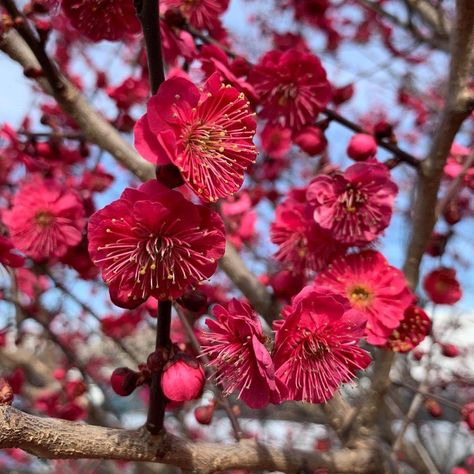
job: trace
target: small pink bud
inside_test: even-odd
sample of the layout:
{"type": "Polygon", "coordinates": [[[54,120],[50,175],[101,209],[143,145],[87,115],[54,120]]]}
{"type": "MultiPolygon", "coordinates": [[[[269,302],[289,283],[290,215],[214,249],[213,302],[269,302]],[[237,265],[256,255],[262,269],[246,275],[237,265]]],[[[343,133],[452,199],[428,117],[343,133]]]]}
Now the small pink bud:
{"type": "Polygon", "coordinates": [[[471,402],[463,407],[461,414],[462,414],[463,419],[467,424],[470,430],[474,431],[474,402],[471,402]]]}
{"type": "Polygon", "coordinates": [[[442,350],[442,354],[446,357],[454,358],[458,356],[460,352],[458,347],[452,344],[444,344],[441,346],[442,350]]]}
{"type": "Polygon", "coordinates": [[[327,141],[323,132],[320,128],[313,126],[306,126],[295,138],[293,142],[301,148],[301,150],[312,156],[320,154],[326,149],[327,145],[327,141]]]}
{"type": "Polygon", "coordinates": [[[161,380],[161,384],[164,395],[171,401],[182,402],[192,400],[199,397],[203,389],[205,382],[205,375],[201,366],[194,360],[186,360],[183,356],[167,364],[162,374],[161,380]]]}
{"type": "Polygon", "coordinates": [[[130,369],[126,367],[121,367],[114,370],[111,376],[111,385],[115,393],[121,396],[127,396],[131,394],[135,389],[137,385],[139,374],[130,369]]]}
{"type": "Polygon", "coordinates": [[[367,134],[360,133],[354,135],[351,139],[348,146],[347,151],[348,156],[355,161],[364,161],[371,157],[375,156],[377,149],[377,144],[375,140],[372,136],[367,134]]]}
{"type": "Polygon", "coordinates": [[[214,403],[206,406],[199,406],[194,410],[194,414],[196,419],[198,423],[205,425],[209,425],[212,421],[213,416],[215,409],[215,405],[214,403]]]}
{"type": "Polygon", "coordinates": [[[425,407],[429,414],[433,417],[437,418],[441,416],[443,412],[441,407],[437,401],[433,399],[427,399],[425,402],[425,407]]]}

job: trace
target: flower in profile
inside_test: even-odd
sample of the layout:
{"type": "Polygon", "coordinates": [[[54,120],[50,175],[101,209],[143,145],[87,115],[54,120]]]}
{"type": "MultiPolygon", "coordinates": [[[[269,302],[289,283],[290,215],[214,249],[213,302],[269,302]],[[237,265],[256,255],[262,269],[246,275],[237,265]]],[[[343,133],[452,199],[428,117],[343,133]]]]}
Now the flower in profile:
{"type": "Polygon", "coordinates": [[[462,296],[462,289],[456,277],[456,271],[451,268],[441,267],[434,270],[427,275],[424,280],[423,286],[431,301],[437,304],[445,304],[450,305],[454,304],[460,300],[462,296]]]}
{"type": "Polygon", "coordinates": [[[359,312],[352,310],[345,299],[315,286],[307,286],[292,301],[291,305],[285,307],[282,314],[285,321],[276,324],[275,348],[273,357],[277,375],[287,386],[289,399],[306,401],[312,403],[323,403],[329,400],[341,385],[354,379],[357,371],[365,369],[371,361],[369,354],[358,345],[364,334],[365,317],[359,312]]]}
{"type": "Polygon", "coordinates": [[[286,51],[271,51],[265,54],[257,65],[250,71],[249,82],[254,86],[262,108],[260,112],[261,117],[267,119],[273,124],[279,124],[286,128],[290,128],[295,131],[312,122],[328,103],[331,96],[331,89],[326,77],[326,73],[317,57],[311,54],[293,48],[286,51]]]}
{"type": "Polygon", "coordinates": [[[114,41],[122,39],[127,34],[132,34],[140,32],[140,25],[137,18],[133,0],[62,0],[61,5],[66,16],[70,21],[73,27],[93,41],[98,41],[105,40],[114,41]]]}
{"type": "Polygon", "coordinates": [[[84,211],[83,205],[77,195],[51,180],[43,180],[38,175],[22,184],[13,199],[12,209],[4,212],[3,219],[9,230],[12,243],[20,250],[33,259],[39,261],[51,258],[64,256],[70,247],[77,245],[82,240],[82,233],[85,226],[84,211]]]}
{"type": "Polygon", "coordinates": [[[357,163],[349,167],[344,174],[326,175],[317,176],[309,185],[307,193],[307,199],[314,207],[314,218],[317,224],[331,233],[335,239],[344,244],[362,246],[376,239],[388,225],[392,216],[394,201],[398,191],[398,187],[390,178],[390,173],[387,167],[380,163],[373,162],[369,163],[357,163]]]}
{"type": "Polygon", "coordinates": [[[212,32],[215,28],[219,29],[221,28],[220,17],[227,9],[229,4],[229,0],[162,0],[162,4],[164,10],[173,9],[178,9],[187,22],[194,27],[200,29],[206,29],[212,32]]]}
{"type": "Polygon", "coordinates": [[[89,252],[94,263],[101,269],[103,279],[109,287],[112,301],[119,306],[127,308],[137,307],[150,296],[161,299],[175,298],[181,296],[189,285],[198,283],[208,278],[215,272],[218,259],[224,254],[225,240],[223,223],[219,215],[210,209],[189,202],[178,192],[167,189],[154,180],[150,180],[138,189],[127,188],[122,194],[120,198],[94,214],[89,220],[89,252]]]}
{"type": "Polygon", "coordinates": [[[193,191],[205,201],[215,201],[219,198],[226,197],[236,192],[242,184],[245,170],[255,161],[257,152],[252,140],[256,129],[256,124],[244,94],[232,87],[223,85],[219,76],[216,72],[205,82],[202,92],[190,81],[182,77],[174,77],[165,81],[148,103],[147,112],[135,125],[135,146],[142,156],[153,163],[163,165],[171,162],[178,167],[185,181],[193,191]]]}
{"type": "Polygon", "coordinates": [[[288,198],[277,206],[275,214],[275,219],[271,226],[270,234],[272,242],[280,247],[274,257],[298,273],[307,270],[319,271],[325,268],[329,261],[345,252],[347,247],[332,239],[332,235],[314,222],[312,209],[304,200],[304,190],[293,190],[288,198]]]}
{"type": "Polygon", "coordinates": [[[286,390],[282,383],[275,377],[273,363],[269,353],[265,346],[265,338],[263,334],[262,327],[257,315],[249,305],[233,299],[226,305],[214,307],[213,312],[216,320],[207,319],[206,323],[211,331],[204,334],[203,352],[209,359],[210,365],[216,369],[215,381],[223,385],[225,395],[236,391],[240,392],[238,396],[251,408],[262,408],[271,403],[280,403],[286,395],[286,390]]]}
{"type": "Polygon", "coordinates": [[[388,263],[382,254],[376,251],[369,250],[360,253],[348,255],[337,259],[329,264],[328,268],[316,277],[316,284],[326,288],[348,299],[351,306],[365,315],[367,323],[366,328],[367,342],[376,345],[385,345],[395,329],[399,326],[404,317],[406,308],[413,302],[413,295],[407,286],[406,281],[402,272],[388,263]]]}
{"type": "Polygon", "coordinates": [[[405,310],[403,319],[398,327],[393,331],[388,340],[385,347],[395,352],[405,353],[412,350],[420,344],[429,333],[431,329],[431,321],[427,314],[420,308],[414,305],[411,305],[405,310]]]}

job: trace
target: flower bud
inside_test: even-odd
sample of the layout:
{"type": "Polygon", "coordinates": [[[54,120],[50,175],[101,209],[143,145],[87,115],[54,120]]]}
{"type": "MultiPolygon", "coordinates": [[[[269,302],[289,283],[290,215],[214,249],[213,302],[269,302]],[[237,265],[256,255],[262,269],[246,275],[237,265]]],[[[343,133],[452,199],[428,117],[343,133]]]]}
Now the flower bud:
{"type": "Polygon", "coordinates": [[[433,399],[427,399],[425,402],[425,407],[429,414],[433,417],[437,418],[441,416],[443,412],[441,407],[438,402],[433,399]]]}
{"type": "Polygon", "coordinates": [[[130,369],[126,367],[121,367],[114,370],[111,376],[111,385],[115,393],[121,396],[127,396],[131,394],[135,389],[137,385],[139,374],[130,369]]]}
{"type": "Polygon", "coordinates": [[[161,386],[164,394],[170,401],[181,402],[192,400],[199,397],[203,389],[205,382],[205,375],[203,370],[199,363],[194,359],[187,358],[183,355],[168,363],[165,367],[161,379],[161,386]]]}
{"type": "Polygon", "coordinates": [[[348,156],[355,161],[364,161],[376,155],[377,149],[377,144],[375,140],[372,136],[367,134],[360,133],[354,135],[351,139],[348,146],[347,151],[348,156]]]}
{"type": "Polygon", "coordinates": [[[299,146],[301,150],[312,156],[320,154],[326,149],[327,145],[327,141],[323,132],[319,127],[311,126],[307,126],[294,138],[294,143],[299,146]]]}
{"type": "Polygon", "coordinates": [[[453,358],[457,357],[460,353],[459,348],[456,346],[452,344],[442,344],[441,346],[442,354],[446,357],[453,358]]]}
{"type": "Polygon", "coordinates": [[[148,369],[152,372],[161,371],[164,366],[168,360],[169,356],[169,351],[163,350],[159,351],[156,351],[150,354],[147,359],[147,364],[148,369]]]}
{"type": "Polygon", "coordinates": [[[204,425],[209,425],[212,421],[213,416],[215,409],[215,403],[211,403],[210,405],[204,406],[199,406],[194,410],[194,414],[197,422],[204,425]]]}

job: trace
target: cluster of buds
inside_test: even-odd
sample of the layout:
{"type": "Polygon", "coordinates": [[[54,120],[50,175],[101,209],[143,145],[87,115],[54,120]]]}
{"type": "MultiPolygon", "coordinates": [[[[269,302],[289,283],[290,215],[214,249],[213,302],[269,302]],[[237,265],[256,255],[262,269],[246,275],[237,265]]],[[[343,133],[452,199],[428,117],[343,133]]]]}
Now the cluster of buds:
{"type": "Polygon", "coordinates": [[[123,396],[127,396],[133,393],[136,388],[143,385],[150,384],[152,373],[161,373],[161,386],[163,393],[168,400],[175,402],[183,402],[192,400],[199,397],[205,384],[205,374],[203,369],[197,359],[182,352],[174,345],[170,350],[166,349],[157,350],[148,356],[146,364],[139,364],[138,372],[126,367],[121,367],[114,370],[111,377],[111,385],[116,394],[123,396]]]}

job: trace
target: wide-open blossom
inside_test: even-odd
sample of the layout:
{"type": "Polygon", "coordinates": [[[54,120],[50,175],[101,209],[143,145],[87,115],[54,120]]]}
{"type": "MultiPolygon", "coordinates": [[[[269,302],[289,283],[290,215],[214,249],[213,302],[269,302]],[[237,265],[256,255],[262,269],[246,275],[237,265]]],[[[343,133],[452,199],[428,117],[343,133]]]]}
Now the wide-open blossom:
{"type": "Polygon", "coordinates": [[[194,204],[187,200],[178,192],[169,190],[153,179],[141,186],[138,190],[129,188],[124,191],[119,199],[95,213],[89,220],[89,252],[95,264],[100,267],[103,279],[109,287],[112,301],[120,306],[130,308],[138,306],[150,296],[162,299],[180,297],[189,286],[198,283],[208,278],[215,272],[218,259],[224,254],[225,240],[223,224],[219,215],[210,209],[194,204]]]}
{"type": "Polygon", "coordinates": [[[357,371],[365,369],[370,362],[370,355],[358,345],[364,334],[365,317],[360,313],[352,310],[345,299],[315,286],[308,286],[301,291],[283,311],[284,321],[276,325],[275,347],[273,358],[276,369],[276,374],[287,386],[289,399],[306,401],[312,403],[323,403],[330,399],[341,385],[354,379],[357,371]]]}
{"type": "Polygon", "coordinates": [[[400,324],[392,333],[385,346],[387,348],[395,352],[407,353],[419,345],[429,333],[431,329],[431,321],[427,314],[420,308],[414,305],[407,307],[404,313],[404,317],[400,324]]]}
{"type": "Polygon", "coordinates": [[[85,226],[84,211],[83,205],[76,194],[64,188],[52,180],[43,180],[37,176],[22,184],[13,199],[12,209],[4,212],[3,219],[9,230],[12,243],[20,250],[33,259],[40,260],[64,256],[69,248],[78,244],[82,238],[82,233],[85,226]]]}
{"type": "Polygon", "coordinates": [[[284,127],[290,128],[295,131],[312,122],[330,101],[331,89],[326,77],[326,73],[318,58],[312,54],[295,49],[290,49],[286,51],[271,51],[265,54],[257,65],[250,71],[249,82],[254,86],[262,107],[260,113],[261,117],[267,119],[274,124],[278,123],[284,127]]]}
{"type": "Polygon", "coordinates": [[[140,29],[133,0],[62,0],[61,3],[63,11],[73,26],[83,34],[93,41],[107,40],[112,41],[123,39],[124,35],[138,33],[140,29]]]}
{"type": "Polygon", "coordinates": [[[462,289],[456,277],[456,270],[452,268],[441,267],[434,270],[427,275],[426,276],[423,282],[424,289],[432,301],[437,304],[447,304],[449,305],[454,304],[460,300],[462,296],[462,289]]]}
{"type": "Polygon", "coordinates": [[[250,408],[262,408],[271,403],[280,403],[286,394],[285,388],[275,376],[273,364],[271,357],[265,346],[265,339],[260,322],[257,315],[249,305],[233,299],[227,305],[217,306],[212,310],[216,320],[207,319],[206,323],[211,331],[204,335],[205,340],[203,353],[210,359],[210,365],[216,369],[215,380],[223,385],[226,395],[238,390],[238,395],[250,408]]]}
{"type": "Polygon", "coordinates": [[[348,255],[337,259],[330,264],[327,269],[317,276],[316,280],[317,284],[347,298],[353,308],[363,313],[367,319],[366,332],[368,342],[375,345],[384,345],[403,319],[406,308],[413,302],[413,296],[408,287],[402,272],[389,264],[381,253],[369,250],[360,253],[348,255]]]}
{"type": "Polygon", "coordinates": [[[399,188],[390,178],[390,172],[385,165],[374,162],[372,163],[357,163],[349,167],[344,174],[322,175],[317,176],[309,185],[307,193],[307,199],[314,207],[314,220],[323,228],[329,231],[334,238],[344,244],[362,246],[376,239],[388,225],[392,216],[394,201],[399,188]]]}
{"type": "Polygon", "coordinates": [[[216,72],[205,82],[202,92],[190,81],[182,77],[175,77],[167,80],[160,87],[156,95],[148,101],[147,112],[137,123],[135,129],[135,145],[144,158],[154,163],[162,165],[171,162],[178,167],[186,183],[205,201],[215,201],[219,198],[228,196],[236,192],[242,184],[245,170],[255,161],[257,152],[252,140],[255,134],[256,124],[245,96],[233,87],[223,85],[219,76],[216,72]]]}
{"type": "Polygon", "coordinates": [[[275,219],[271,226],[270,234],[272,242],[280,247],[275,255],[276,259],[299,273],[305,269],[319,271],[323,269],[329,261],[345,252],[346,247],[333,239],[332,235],[314,222],[312,208],[304,200],[304,190],[293,190],[289,198],[278,205],[275,212],[275,219]]]}

